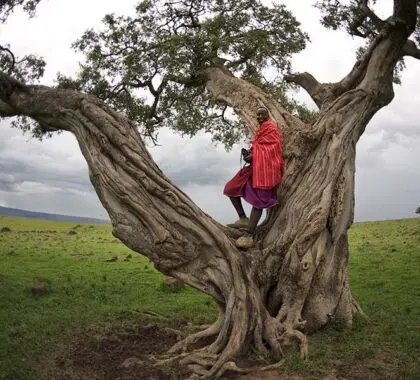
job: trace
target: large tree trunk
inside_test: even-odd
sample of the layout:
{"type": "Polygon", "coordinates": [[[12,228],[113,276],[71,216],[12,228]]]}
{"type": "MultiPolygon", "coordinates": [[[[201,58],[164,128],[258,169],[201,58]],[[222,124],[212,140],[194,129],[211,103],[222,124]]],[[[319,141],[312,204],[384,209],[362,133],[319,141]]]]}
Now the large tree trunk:
{"type": "Polygon", "coordinates": [[[27,115],[52,128],[70,131],[75,135],[89,167],[90,178],[103,205],[110,215],[114,235],[130,248],[150,258],[162,273],[182,279],[200,290],[213,296],[219,307],[219,318],[211,327],[178,343],[169,351],[196,374],[219,377],[227,370],[238,370],[233,361],[235,357],[246,354],[252,348],[263,357],[272,354],[280,358],[284,347],[294,341],[299,343],[302,357],[307,355],[307,333],[314,331],[335,318],[351,323],[353,315],[361,311],[351,295],[347,274],[348,252],[347,231],[353,221],[354,195],[355,147],[368,122],[377,111],[392,100],[392,71],[408,36],[406,28],[391,23],[385,33],[376,39],[348,77],[336,84],[319,85],[313,95],[321,107],[318,119],[312,125],[306,125],[286,112],[279,104],[260,89],[217,68],[208,69],[204,74],[207,88],[217,99],[232,106],[252,132],[256,126],[254,117],[257,106],[265,105],[281,127],[287,166],[286,176],[278,192],[280,203],[268,216],[258,231],[259,241],[255,249],[240,251],[233,244],[238,232],[218,224],[204,213],[160,171],[147,151],[134,125],[122,115],[111,110],[94,97],[73,91],[22,85],[5,74],[0,75],[0,116],[27,115]],[[214,337],[213,343],[190,353],[190,344],[204,337],[214,337]]]}

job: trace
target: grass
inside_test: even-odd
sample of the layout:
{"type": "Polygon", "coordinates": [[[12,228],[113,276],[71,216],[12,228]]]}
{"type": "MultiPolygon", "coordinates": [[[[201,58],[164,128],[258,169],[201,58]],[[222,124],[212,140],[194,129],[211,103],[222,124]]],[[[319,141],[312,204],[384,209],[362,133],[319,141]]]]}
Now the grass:
{"type": "Polygon", "coordinates": [[[48,354],[50,349],[69,338],[77,331],[81,331],[93,324],[101,324],[124,313],[124,318],[143,318],[141,311],[151,311],[162,314],[171,319],[187,319],[199,322],[210,322],[218,316],[212,300],[188,287],[178,294],[163,285],[162,276],[147,259],[131,251],[112,236],[110,225],[95,225],[37,220],[0,216],[0,229],[6,225],[12,232],[0,233],[0,379],[40,379],[34,370],[37,366],[35,353],[48,354]],[[48,290],[43,297],[34,297],[30,290],[33,282],[44,282],[48,290]],[[105,262],[114,256],[119,256],[117,262],[105,262]],[[132,258],[127,262],[122,260],[130,254],[132,258]],[[77,231],[73,236],[69,231],[77,231]]]}
{"type": "MultiPolygon", "coordinates": [[[[6,226],[12,231],[0,233],[0,379],[23,380],[40,379],[38,358],[49,355],[79,332],[115,321],[122,323],[148,319],[142,312],[152,311],[173,319],[204,323],[214,321],[217,315],[213,300],[187,287],[176,293],[163,285],[163,277],[147,259],[131,251],[112,236],[110,226],[38,220],[0,216],[0,230],[6,226]],[[48,290],[42,297],[33,296],[30,289],[34,282],[44,282],[48,290]],[[116,262],[105,262],[113,256],[119,256],[116,262]],[[131,254],[132,258],[128,262],[123,259],[131,254]]],[[[349,230],[350,256],[349,270],[352,292],[370,318],[368,322],[357,320],[353,329],[347,329],[337,324],[310,337],[310,362],[303,362],[293,357],[287,358],[285,370],[307,378],[322,378],[328,375],[346,373],[348,378],[369,378],[414,379],[420,378],[420,366],[417,354],[420,349],[420,218],[407,220],[363,223],[357,223],[349,230]]]]}
{"type": "Polygon", "coordinates": [[[390,221],[355,223],[349,231],[350,258],[349,267],[350,286],[353,294],[369,317],[369,321],[356,320],[353,329],[347,329],[337,324],[314,335],[310,340],[310,362],[306,363],[294,358],[287,359],[289,368],[306,375],[313,373],[313,367],[318,368],[321,374],[346,372],[349,378],[412,379],[420,379],[420,361],[418,357],[420,350],[420,218],[390,221]]]}

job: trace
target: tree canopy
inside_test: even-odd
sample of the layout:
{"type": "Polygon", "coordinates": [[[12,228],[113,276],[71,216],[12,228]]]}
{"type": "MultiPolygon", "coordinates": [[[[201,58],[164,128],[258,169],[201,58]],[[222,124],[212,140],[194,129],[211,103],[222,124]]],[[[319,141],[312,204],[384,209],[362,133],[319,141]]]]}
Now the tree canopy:
{"type": "MultiPolygon", "coordinates": [[[[316,3],[316,7],[321,10],[322,16],[321,21],[322,25],[331,30],[345,30],[348,34],[365,39],[365,44],[361,46],[358,52],[359,57],[365,51],[373,39],[377,37],[387,21],[380,18],[368,4],[376,5],[377,0],[370,1],[366,0],[337,1],[335,0],[323,0],[316,3]]],[[[417,17],[416,28],[411,38],[405,44],[403,53],[394,70],[394,83],[401,84],[399,73],[405,68],[404,56],[410,56],[419,60],[420,56],[420,51],[418,47],[420,43],[420,2],[417,2],[417,17]]]]}
{"type": "MultiPolygon", "coordinates": [[[[309,37],[291,12],[282,4],[265,5],[260,1],[249,0],[231,1],[211,0],[143,0],[137,4],[134,16],[105,15],[101,30],[87,30],[73,45],[74,49],[85,54],[85,59],[76,78],[68,77],[63,72],[57,76],[59,87],[81,90],[94,94],[118,110],[123,112],[139,126],[141,132],[154,140],[159,127],[165,126],[192,137],[200,130],[211,133],[214,139],[229,147],[243,137],[245,129],[243,123],[235,117],[227,105],[217,101],[203,88],[203,74],[208,67],[219,67],[261,88],[282,104],[286,109],[306,122],[314,121],[314,113],[288,95],[288,90],[296,86],[295,82],[284,80],[291,72],[291,56],[303,50],[309,41],[309,37]]],[[[332,30],[343,29],[352,35],[366,39],[366,44],[360,47],[359,58],[370,42],[377,36],[385,22],[374,13],[367,0],[338,1],[334,0],[323,0],[314,4],[322,13],[321,23],[332,30]]],[[[0,68],[9,73],[13,71],[17,79],[32,83],[43,75],[46,62],[41,58],[30,55],[20,58],[15,58],[9,45],[2,45],[0,49],[0,68]]],[[[0,5],[1,20],[5,20],[16,7],[21,7],[33,17],[40,0],[7,0],[0,5]]],[[[420,51],[417,47],[420,41],[419,22],[419,18],[412,40],[407,41],[404,52],[395,68],[395,81],[399,83],[399,73],[404,67],[404,55],[420,58],[420,51]]],[[[34,127],[24,117],[17,125],[39,137],[51,130],[43,126],[34,127]]]]}
{"type": "Polygon", "coordinates": [[[242,0],[238,1],[190,1],[140,1],[133,17],[106,15],[103,31],[88,30],[73,46],[85,54],[88,60],[82,65],[80,76],[76,80],[60,77],[61,85],[85,90],[105,99],[117,109],[126,111],[129,117],[145,127],[148,133],[153,134],[157,126],[168,126],[192,136],[200,130],[211,132],[216,140],[221,141],[228,146],[237,141],[243,134],[242,124],[231,118],[226,105],[219,104],[204,91],[202,76],[206,68],[215,66],[228,69],[233,74],[263,88],[279,100],[288,101],[289,110],[306,110],[286,97],[285,90],[290,86],[283,82],[283,74],[289,71],[292,54],[303,50],[309,37],[300,30],[300,25],[291,13],[282,5],[265,6],[259,1],[242,0]],[[138,89],[147,89],[153,100],[147,103],[138,89]],[[269,80],[265,76],[270,75],[270,68],[273,74],[269,80]]]}
{"type": "MultiPolygon", "coordinates": [[[[300,24],[284,5],[265,6],[259,1],[242,0],[238,1],[145,1],[137,4],[134,17],[124,17],[111,14],[104,17],[102,31],[88,30],[72,47],[86,54],[86,59],[77,78],[70,78],[60,73],[58,80],[61,87],[82,90],[96,95],[120,111],[125,111],[128,117],[138,123],[142,132],[153,137],[158,127],[166,126],[191,136],[201,130],[212,133],[215,140],[223,142],[228,148],[244,135],[243,124],[233,117],[224,104],[219,104],[203,90],[202,75],[206,67],[215,66],[228,69],[233,74],[259,86],[283,103],[286,108],[307,120],[313,115],[308,109],[287,96],[285,91],[294,86],[283,81],[283,74],[290,72],[292,55],[304,49],[309,38],[300,28],[300,24]]],[[[24,57],[32,72],[18,66],[21,61],[13,60],[18,79],[33,81],[41,76],[45,62],[32,56],[24,57]]],[[[38,1],[10,1],[1,9],[5,18],[14,6],[21,5],[32,14],[38,1]]],[[[12,57],[4,49],[2,67],[10,70],[12,57]]]]}

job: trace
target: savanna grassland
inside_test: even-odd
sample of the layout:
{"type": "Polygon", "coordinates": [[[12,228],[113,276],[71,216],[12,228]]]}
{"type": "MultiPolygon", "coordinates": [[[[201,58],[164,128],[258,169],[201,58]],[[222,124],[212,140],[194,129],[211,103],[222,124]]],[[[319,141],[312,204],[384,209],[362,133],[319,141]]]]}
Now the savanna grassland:
{"type": "MultiPolygon", "coordinates": [[[[149,368],[148,355],[162,353],[180,338],[178,333],[199,329],[200,325],[213,322],[217,316],[216,306],[210,298],[188,287],[173,289],[165,284],[162,276],[147,259],[131,251],[112,236],[110,225],[80,224],[0,216],[0,372],[0,379],[14,380],[57,379],[159,379],[182,378],[182,374],[172,371],[164,372],[149,368]],[[45,294],[34,294],[30,287],[36,283],[44,285],[45,294]]],[[[420,362],[418,355],[420,348],[420,218],[394,221],[355,223],[350,231],[350,280],[353,293],[370,320],[356,320],[353,329],[344,328],[340,321],[310,337],[310,361],[302,361],[291,353],[287,355],[282,369],[275,373],[246,375],[244,379],[270,378],[335,379],[420,379],[420,362]]]]}

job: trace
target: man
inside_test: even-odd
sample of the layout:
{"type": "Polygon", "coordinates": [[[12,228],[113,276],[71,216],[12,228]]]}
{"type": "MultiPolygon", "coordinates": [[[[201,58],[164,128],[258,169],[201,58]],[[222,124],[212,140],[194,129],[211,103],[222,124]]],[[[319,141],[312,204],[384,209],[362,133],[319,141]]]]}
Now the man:
{"type": "Polygon", "coordinates": [[[283,177],[285,166],[282,156],[282,140],[278,128],[274,122],[269,119],[269,111],[262,107],[257,110],[257,119],[259,126],[251,142],[251,148],[248,154],[244,154],[244,160],[251,165],[245,166],[225,185],[224,194],[229,197],[238,214],[239,219],[232,224],[228,224],[229,227],[246,229],[246,233],[236,241],[236,245],[240,248],[247,249],[254,246],[254,241],[253,236],[262,214],[263,209],[272,207],[278,204],[278,200],[276,194],[277,188],[283,177]],[[242,206],[241,197],[253,206],[251,211],[250,218],[248,219],[242,206]]]}

